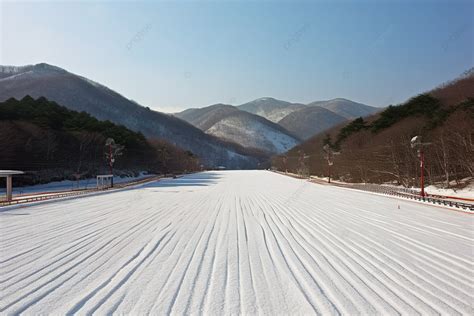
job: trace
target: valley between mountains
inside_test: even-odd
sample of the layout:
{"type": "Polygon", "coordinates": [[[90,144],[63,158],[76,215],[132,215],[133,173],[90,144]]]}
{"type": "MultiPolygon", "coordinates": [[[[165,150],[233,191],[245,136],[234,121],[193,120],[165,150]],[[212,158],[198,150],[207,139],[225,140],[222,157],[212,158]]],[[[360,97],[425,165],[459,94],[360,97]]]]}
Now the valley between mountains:
{"type": "Polygon", "coordinates": [[[318,101],[307,104],[293,103],[266,97],[236,106],[221,104],[217,104],[201,108],[193,108],[171,115],[152,110],[135,102],[99,83],[56,66],[42,63],[28,66],[0,66],[0,103],[12,98],[19,100],[27,96],[34,98],[44,97],[74,111],[85,112],[100,120],[107,120],[143,134],[150,139],[161,139],[197,155],[205,166],[211,167],[222,166],[233,169],[254,168],[268,159],[272,155],[286,152],[303,141],[329,128],[348,120],[377,112],[381,109],[340,98],[326,101],[318,101]]]}

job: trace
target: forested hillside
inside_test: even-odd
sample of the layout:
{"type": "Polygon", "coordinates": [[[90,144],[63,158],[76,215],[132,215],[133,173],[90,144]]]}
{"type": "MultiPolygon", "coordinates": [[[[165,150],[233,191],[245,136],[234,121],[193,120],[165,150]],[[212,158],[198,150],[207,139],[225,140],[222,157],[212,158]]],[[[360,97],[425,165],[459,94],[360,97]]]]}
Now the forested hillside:
{"type": "Polygon", "coordinates": [[[387,107],[384,111],[364,119],[359,118],[319,134],[291,150],[284,156],[278,156],[273,159],[273,166],[281,170],[287,168],[292,171],[309,172],[314,175],[328,176],[328,163],[322,146],[329,144],[333,152],[338,153],[333,156],[332,174],[336,179],[352,182],[392,182],[407,186],[418,185],[420,165],[416,150],[411,148],[410,141],[414,136],[421,136],[424,142],[428,143],[425,147],[425,172],[428,184],[443,182],[448,186],[458,183],[463,179],[474,176],[474,76],[471,70],[460,78],[424,94],[419,95],[400,105],[387,107]]]}
{"type": "Polygon", "coordinates": [[[118,156],[114,166],[118,173],[132,173],[142,171],[148,171],[156,173],[164,173],[188,170],[195,170],[200,165],[197,159],[191,152],[182,150],[162,140],[147,140],[141,133],[132,131],[123,126],[115,124],[109,121],[100,121],[86,113],[73,111],[57,104],[42,97],[37,99],[27,96],[19,101],[12,98],[0,104],[0,166],[4,169],[16,169],[28,171],[28,175],[15,179],[30,184],[56,180],[81,178],[94,176],[99,173],[108,173],[108,166],[105,154],[107,149],[105,143],[107,138],[113,138],[117,144],[124,145],[122,155],[118,156]]]}

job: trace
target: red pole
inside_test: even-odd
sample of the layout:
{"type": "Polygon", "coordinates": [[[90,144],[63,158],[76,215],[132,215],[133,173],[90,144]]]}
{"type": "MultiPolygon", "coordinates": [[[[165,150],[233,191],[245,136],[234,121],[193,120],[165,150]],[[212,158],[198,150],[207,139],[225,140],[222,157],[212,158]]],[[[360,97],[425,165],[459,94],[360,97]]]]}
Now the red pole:
{"type": "Polygon", "coordinates": [[[420,158],[421,176],[421,184],[420,182],[421,190],[421,196],[423,197],[425,196],[424,187],[424,154],[423,149],[420,149],[420,158]]]}

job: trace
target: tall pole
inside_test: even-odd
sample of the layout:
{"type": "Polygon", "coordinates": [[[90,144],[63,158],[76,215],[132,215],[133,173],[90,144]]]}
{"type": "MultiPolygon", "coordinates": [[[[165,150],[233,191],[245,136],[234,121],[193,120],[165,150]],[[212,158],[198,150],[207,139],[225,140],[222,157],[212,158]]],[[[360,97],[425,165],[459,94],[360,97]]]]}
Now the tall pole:
{"type": "Polygon", "coordinates": [[[328,163],[328,183],[331,183],[331,165],[332,164],[328,163]]]}
{"type": "Polygon", "coordinates": [[[412,148],[416,148],[418,152],[418,154],[420,161],[420,189],[421,187],[420,193],[421,197],[425,197],[424,182],[424,150],[423,150],[425,146],[431,145],[433,143],[426,142],[422,142],[421,136],[415,136],[411,139],[410,143],[412,148]]]}
{"type": "Polygon", "coordinates": [[[325,144],[327,145],[323,146],[323,150],[324,150],[326,154],[325,158],[326,158],[328,165],[328,183],[331,183],[331,166],[333,163],[333,155],[334,153],[331,148],[329,144],[325,144]]]}
{"type": "Polygon", "coordinates": [[[109,147],[109,167],[110,173],[112,177],[111,178],[111,187],[113,187],[113,167],[112,163],[113,165],[112,158],[113,160],[112,155],[112,145],[110,142],[109,147]]]}
{"type": "Polygon", "coordinates": [[[420,169],[421,175],[420,180],[421,192],[421,196],[423,197],[425,196],[424,187],[424,153],[422,147],[420,150],[420,165],[421,171],[420,169]]]}
{"type": "Polygon", "coordinates": [[[6,195],[7,201],[12,201],[12,177],[11,175],[7,175],[6,180],[6,189],[7,187],[6,195]]]}

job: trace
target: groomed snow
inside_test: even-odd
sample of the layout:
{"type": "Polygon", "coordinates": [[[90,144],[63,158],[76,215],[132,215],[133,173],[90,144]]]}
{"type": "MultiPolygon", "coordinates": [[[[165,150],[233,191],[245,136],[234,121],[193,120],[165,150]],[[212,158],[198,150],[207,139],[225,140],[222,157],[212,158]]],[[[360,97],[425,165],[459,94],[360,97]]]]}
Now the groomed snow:
{"type": "Polygon", "coordinates": [[[467,214],[353,190],[315,184],[265,171],[227,171],[202,173],[144,185],[138,188],[101,195],[14,209],[0,209],[0,314],[63,314],[67,313],[172,314],[314,314],[443,314],[450,315],[473,314],[473,217],[467,214]]]}

